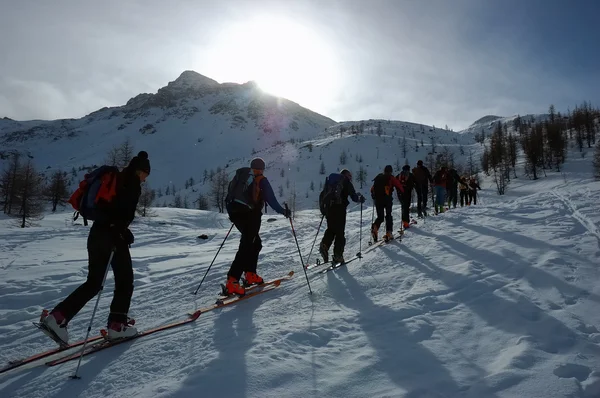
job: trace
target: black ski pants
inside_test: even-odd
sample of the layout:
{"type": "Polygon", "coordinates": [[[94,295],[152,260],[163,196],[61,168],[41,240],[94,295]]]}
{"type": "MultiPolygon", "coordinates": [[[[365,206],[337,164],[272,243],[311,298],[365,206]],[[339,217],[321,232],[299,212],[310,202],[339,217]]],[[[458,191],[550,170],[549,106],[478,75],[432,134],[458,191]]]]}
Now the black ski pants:
{"type": "Polygon", "coordinates": [[[392,196],[385,196],[384,198],[375,198],[375,205],[377,217],[374,223],[377,228],[378,230],[385,218],[386,226],[386,232],[393,232],[392,200],[392,196]]]}
{"type": "Polygon", "coordinates": [[[450,207],[451,202],[453,206],[455,208],[456,208],[458,199],[458,195],[457,190],[458,190],[458,186],[452,186],[449,188],[447,188],[447,195],[448,207],[450,207]]]}
{"type": "Polygon", "coordinates": [[[469,192],[469,204],[471,204],[471,203],[475,205],[477,204],[477,194],[476,190],[472,189],[470,189],[469,192]]]}
{"type": "Polygon", "coordinates": [[[410,220],[410,211],[411,201],[412,197],[410,193],[405,193],[400,196],[401,205],[402,211],[402,221],[405,222],[409,222],[410,220]]]}
{"type": "Polygon", "coordinates": [[[114,235],[108,226],[94,223],[90,230],[87,242],[87,247],[89,260],[87,280],[74,291],[63,301],[56,306],[54,310],[61,312],[68,322],[84,307],[86,303],[100,292],[111,252],[114,247],[115,251],[111,264],[114,276],[114,293],[110,308],[109,321],[121,322],[126,323],[128,319],[128,313],[134,288],[132,262],[128,245],[120,239],[115,239],[114,235]]]}
{"type": "Polygon", "coordinates": [[[422,215],[422,214],[426,213],[426,207],[428,196],[428,191],[429,191],[427,183],[423,184],[416,183],[418,184],[415,185],[415,189],[417,193],[417,208],[418,214],[422,215]]]}
{"type": "Polygon", "coordinates": [[[462,207],[467,204],[468,204],[468,190],[466,189],[461,189],[460,192],[460,201],[461,207],[462,207]]]}
{"type": "Polygon", "coordinates": [[[327,224],[327,228],[320,244],[325,246],[328,251],[333,242],[334,244],[333,254],[337,257],[343,255],[346,241],[345,236],[346,217],[347,213],[346,206],[342,205],[332,205],[329,209],[326,216],[327,224]]]}
{"type": "Polygon", "coordinates": [[[236,255],[228,273],[228,276],[239,280],[244,272],[256,272],[258,259],[262,246],[262,242],[259,233],[261,225],[261,220],[262,214],[260,210],[254,211],[238,213],[234,213],[230,215],[230,219],[241,233],[240,244],[236,255]]]}

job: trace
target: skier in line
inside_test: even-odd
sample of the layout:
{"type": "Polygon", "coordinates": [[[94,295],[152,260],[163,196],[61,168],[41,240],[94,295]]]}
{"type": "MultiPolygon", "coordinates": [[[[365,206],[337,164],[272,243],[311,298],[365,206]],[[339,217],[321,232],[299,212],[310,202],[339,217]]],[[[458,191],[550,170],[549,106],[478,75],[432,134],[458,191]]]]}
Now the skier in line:
{"type": "Polygon", "coordinates": [[[469,181],[469,198],[468,205],[471,205],[472,202],[474,206],[477,204],[477,190],[481,190],[481,189],[474,176],[471,176],[470,180],[469,181]]]}
{"type": "Polygon", "coordinates": [[[61,302],[48,314],[43,314],[40,320],[43,328],[47,329],[64,343],[68,344],[67,325],[89,300],[98,294],[102,286],[103,280],[111,253],[114,247],[114,255],[110,264],[114,274],[115,288],[108,318],[108,339],[115,339],[137,335],[137,329],[129,324],[128,314],[134,287],[132,262],[128,246],[134,243],[134,237],[128,227],[133,220],[141,191],[141,184],[146,180],[151,170],[148,155],[144,150],[132,158],[128,166],[116,174],[116,197],[102,209],[102,216],[96,218],[90,230],[87,242],[87,247],[89,259],[87,280],[61,302]]]}
{"type": "Polygon", "coordinates": [[[449,168],[447,176],[447,182],[446,186],[448,207],[449,209],[452,203],[454,209],[456,208],[458,199],[458,185],[460,181],[460,177],[458,173],[455,168],[449,168]]]}
{"type": "Polygon", "coordinates": [[[433,178],[433,181],[435,193],[435,214],[442,213],[444,212],[445,206],[446,187],[447,181],[447,170],[446,166],[442,166],[435,174],[433,178]]]}
{"type": "Polygon", "coordinates": [[[344,263],[345,233],[347,210],[349,203],[348,196],[355,202],[364,203],[365,199],[363,195],[356,192],[352,182],[352,175],[349,170],[344,169],[337,173],[332,173],[327,178],[320,199],[320,207],[326,218],[327,222],[327,227],[319,247],[319,251],[325,263],[329,262],[329,250],[333,242],[334,245],[332,261],[335,263],[344,263]]]}
{"type": "Polygon", "coordinates": [[[397,191],[399,201],[400,201],[402,209],[402,218],[403,228],[406,229],[410,227],[410,214],[409,214],[412,196],[412,191],[415,187],[416,184],[414,176],[411,172],[409,165],[404,165],[400,174],[396,177],[404,188],[403,192],[397,191]]]}
{"type": "Polygon", "coordinates": [[[460,201],[461,207],[465,206],[466,204],[468,207],[469,203],[468,199],[469,189],[468,180],[466,176],[462,176],[459,183],[460,197],[460,201]]]}
{"type": "Polygon", "coordinates": [[[412,171],[413,176],[414,174],[416,184],[415,189],[417,193],[417,205],[418,217],[420,218],[427,215],[426,207],[429,188],[429,184],[433,182],[432,177],[428,169],[423,165],[423,161],[419,160],[416,167],[412,171]]]}
{"type": "Polygon", "coordinates": [[[262,243],[259,233],[261,225],[262,210],[265,202],[278,213],[288,218],[291,212],[280,205],[267,178],[263,175],[266,163],[260,158],[256,158],[251,161],[250,168],[238,169],[237,173],[249,173],[239,181],[243,189],[236,190],[235,178],[229,185],[229,191],[226,199],[228,212],[230,219],[241,233],[239,248],[228,272],[226,284],[226,293],[231,294],[245,295],[245,287],[238,282],[244,272],[247,285],[264,283],[263,278],[256,273],[259,254],[262,248],[262,243]],[[247,192],[251,192],[251,198],[243,196],[247,192]]]}
{"type": "Polygon", "coordinates": [[[392,194],[395,187],[399,194],[404,192],[404,188],[398,179],[392,175],[393,169],[391,165],[386,165],[383,172],[376,176],[373,180],[373,184],[371,188],[371,195],[374,201],[377,217],[371,228],[371,233],[375,242],[378,240],[378,231],[384,220],[384,213],[385,211],[386,232],[384,239],[387,241],[393,239],[393,219],[392,212],[393,198],[392,194]]]}

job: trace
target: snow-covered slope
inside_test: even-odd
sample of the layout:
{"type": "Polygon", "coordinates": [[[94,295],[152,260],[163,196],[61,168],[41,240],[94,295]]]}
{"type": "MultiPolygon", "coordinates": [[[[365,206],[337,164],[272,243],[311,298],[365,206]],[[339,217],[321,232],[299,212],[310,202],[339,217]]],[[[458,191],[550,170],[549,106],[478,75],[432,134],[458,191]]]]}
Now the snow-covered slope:
{"type": "MultiPolygon", "coordinates": [[[[513,180],[507,196],[499,198],[485,181],[478,204],[431,217],[408,230],[403,241],[364,252],[370,213],[363,211],[363,259],[329,274],[308,273],[314,295],[309,295],[288,221],[280,217],[262,225],[263,249],[258,270],[267,279],[295,270],[296,276],[275,290],[230,308],[201,315],[195,323],[115,347],[83,359],[79,381],[69,380],[76,362],[50,368],[37,364],[0,375],[0,397],[194,397],[470,397],[474,398],[555,397],[600,397],[600,278],[600,214],[597,207],[600,183],[592,180],[589,157],[571,156],[560,174],[552,172],[539,181],[513,180]]],[[[184,209],[156,209],[157,217],[139,220],[131,227],[137,239],[132,248],[136,283],[131,312],[141,330],[179,319],[196,308],[212,303],[237,249],[239,236],[235,230],[223,247],[197,298],[192,295],[230,226],[225,215],[184,209]],[[206,242],[195,238],[203,232],[210,236],[206,242]]],[[[85,279],[87,263],[85,244],[88,228],[69,223],[69,213],[49,215],[36,227],[20,230],[7,219],[0,220],[0,359],[2,363],[52,347],[53,343],[31,325],[43,308],[50,308],[85,279]]],[[[301,211],[294,222],[304,257],[308,255],[320,217],[315,211],[301,211]]],[[[360,251],[360,210],[353,204],[348,215],[346,256],[360,251]]],[[[84,335],[94,303],[90,302],[69,326],[74,340],[84,335]]],[[[110,275],[93,330],[103,327],[108,310],[113,283],[110,275]]],[[[345,140],[366,140],[370,137],[322,138],[314,144],[340,145],[345,140]]]]}
{"type": "Polygon", "coordinates": [[[267,148],[278,142],[310,139],[336,122],[287,100],[264,93],[252,82],[244,84],[218,83],[195,72],[187,71],[154,94],[141,94],[129,100],[125,106],[101,109],[80,119],[17,122],[9,119],[0,119],[0,146],[3,152],[17,150],[28,153],[40,170],[62,169],[68,171],[82,167],[103,164],[110,148],[123,142],[126,137],[130,138],[136,151],[145,150],[149,153],[152,166],[152,180],[157,187],[172,183],[181,186],[190,176],[198,179],[204,169],[224,168],[232,159],[251,156],[252,151],[267,148]]]}
{"type": "MultiPolygon", "coordinates": [[[[232,176],[236,168],[247,166],[252,156],[262,156],[267,164],[266,175],[270,181],[280,201],[290,201],[294,191],[296,195],[296,208],[301,209],[315,208],[318,198],[321,184],[329,173],[338,172],[344,167],[353,172],[355,188],[365,191],[371,186],[371,181],[388,164],[392,165],[397,173],[406,162],[414,167],[419,159],[426,160],[434,145],[436,150],[432,156],[433,160],[446,152],[455,159],[455,164],[467,164],[470,150],[473,154],[473,159],[478,162],[481,146],[474,143],[473,135],[454,132],[406,122],[381,120],[342,122],[329,127],[315,138],[302,142],[285,142],[257,152],[253,155],[239,158],[229,163],[228,173],[232,176]],[[365,181],[362,185],[358,180],[358,174],[362,167],[365,173],[365,181]],[[345,155],[345,162],[341,159],[345,155]]],[[[195,180],[196,184],[186,189],[178,187],[177,191],[183,198],[187,197],[190,202],[196,199],[198,193],[210,191],[211,181],[201,178],[195,180]]],[[[167,206],[173,203],[174,194],[158,198],[156,203],[160,206],[167,206]]]]}
{"type": "Polygon", "coordinates": [[[466,129],[461,131],[461,133],[473,134],[479,134],[483,131],[486,137],[489,137],[496,127],[498,123],[506,124],[509,129],[515,129],[514,121],[518,118],[523,122],[543,122],[549,118],[549,114],[528,114],[524,115],[516,115],[508,117],[504,117],[491,115],[485,116],[479,119],[466,129]]]}
{"type": "Polygon", "coordinates": [[[244,84],[220,83],[194,72],[187,71],[154,94],[141,94],[129,100],[125,106],[101,109],[81,119],[20,122],[5,118],[0,120],[0,169],[11,150],[18,150],[28,155],[41,172],[51,172],[57,169],[68,171],[75,169],[70,182],[73,190],[89,166],[104,164],[110,148],[120,145],[126,137],[130,139],[136,152],[143,149],[149,153],[152,169],[148,184],[159,193],[156,204],[160,206],[174,206],[176,193],[189,207],[194,207],[199,194],[210,192],[212,182],[204,177],[222,168],[231,177],[237,167],[247,166],[253,156],[262,156],[267,162],[267,175],[282,200],[289,200],[295,191],[297,209],[313,208],[318,196],[319,186],[327,174],[348,167],[357,176],[362,166],[368,182],[389,163],[397,170],[406,162],[414,166],[419,159],[425,160],[435,145],[435,158],[447,147],[457,163],[465,164],[471,151],[476,162],[482,147],[474,144],[473,134],[455,132],[424,125],[399,121],[379,120],[349,121],[339,123],[301,107],[290,101],[265,94],[252,82],[244,84]],[[347,160],[343,163],[339,156],[345,151],[347,160]],[[326,175],[320,174],[322,161],[326,175]],[[191,177],[194,183],[186,187],[191,177]]]}

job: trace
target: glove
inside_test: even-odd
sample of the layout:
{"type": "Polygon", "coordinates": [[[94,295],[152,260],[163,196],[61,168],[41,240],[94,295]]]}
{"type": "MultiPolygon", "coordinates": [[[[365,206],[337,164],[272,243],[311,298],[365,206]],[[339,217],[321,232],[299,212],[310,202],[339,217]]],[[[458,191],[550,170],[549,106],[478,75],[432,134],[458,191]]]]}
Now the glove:
{"type": "Polygon", "coordinates": [[[375,194],[373,193],[371,193],[371,197],[374,201],[375,199],[375,194]]]}
{"type": "Polygon", "coordinates": [[[361,193],[359,196],[359,201],[361,204],[365,203],[365,198],[361,193]]]}
{"type": "Polygon", "coordinates": [[[134,236],[131,231],[127,227],[122,234],[123,241],[127,244],[130,245],[134,243],[134,236]]]}
{"type": "Polygon", "coordinates": [[[289,218],[291,217],[292,213],[290,209],[289,208],[285,208],[283,213],[284,217],[289,218]]]}

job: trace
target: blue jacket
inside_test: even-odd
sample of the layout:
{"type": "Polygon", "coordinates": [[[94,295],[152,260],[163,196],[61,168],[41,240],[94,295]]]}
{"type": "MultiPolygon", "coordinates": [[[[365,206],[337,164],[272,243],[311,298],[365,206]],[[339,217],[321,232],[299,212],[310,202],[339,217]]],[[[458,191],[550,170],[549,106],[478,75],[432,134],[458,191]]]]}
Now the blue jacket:
{"type": "Polygon", "coordinates": [[[284,214],[284,209],[277,200],[271,185],[267,179],[264,175],[259,184],[261,199],[269,205],[275,211],[280,214],[284,214]]]}

